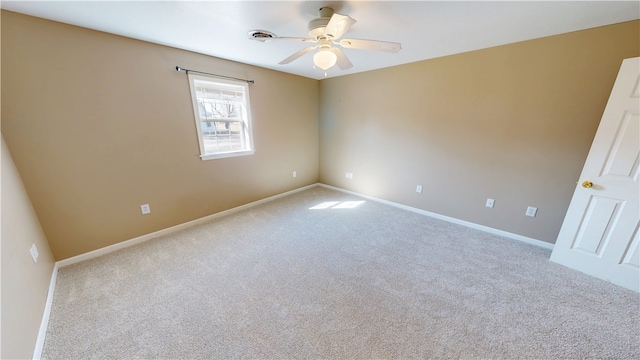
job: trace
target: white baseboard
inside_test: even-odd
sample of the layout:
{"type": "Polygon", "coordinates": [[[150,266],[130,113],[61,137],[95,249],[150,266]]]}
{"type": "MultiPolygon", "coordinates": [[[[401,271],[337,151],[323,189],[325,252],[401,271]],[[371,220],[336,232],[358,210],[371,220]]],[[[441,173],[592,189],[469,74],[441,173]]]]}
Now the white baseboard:
{"type": "Polygon", "coordinates": [[[128,247],[192,226],[218,218],[286,196],[318,186],[319,184],[316,183],[263,199],[194,220],[148,234],[132,239],[76,256],[58,261],[54,265],[42,319],[33,355],[33,359],[40,359],[42,354],[51,311],[58,271],[62,267],[101,256],[128,247]]]}
{"type": "Polygon", "coordinates": [[[263,199],[178,225],[148,234],[63,260],[57,261],[54,266],[44,311],[32,359],[40,359],[44,345],[48,323],[49,321],[57,277],[59,268],[97,257],[159,237],[192,226],[218,218],[286,196],[318,186],[353,195],[423,215],[483,231],[489,233],[527,243],[548,249],[553,249],[553,244],[539,240],[504,231],[473,223],[397,203],[320,183],[316,183],[263,199]]]}
{"type": "Polygon", "coordinates": [[[55,262],[59,268],[97,257],[128,247],[168,234],[202,223],[243,210],[274,200],[286,196],[318,186],[320,184],[314,184],[296,189],[243,205],[207,216],[201,218],[177,225],[138,237],[82,254],[55,262]]]}
{"type": "Polygon", "coordinates": [[[371,196],[320,183],[316,183],[263,199],[204,217],[161,230],[99,249],[56,262],[56,269],[76,263],[101,256],[128,247],[192,226],[205,222],[243,210],[286,196],[318,186],[350,194],[406,210],[460,225],[531,244],[552,250],[554,245],[543,241],[462,220],[446,216],[371,196]]]}
{"type": "Polygon", "coordinates": [[[381,203],[399,208],[434,218],[464,226],[500,236],[516,240],[548,249],[552,250],[554,246],[553,244],[536,239],[516,234],[501,230],[478,224],[454,218],[431,212],[420,209],[397,203],[363,194],[328,185],[319,183],[318,186],[357,196],[373,201],[381,203]]]}
{"type": "Polygon", "coordinates": [[[41,357],[44,344],[52,306],[53,299],[59,266],[56,262],[53,268],[49,287],[44,310],[37,338],[33,355],[33,359],[39,360],[41,357]]]}

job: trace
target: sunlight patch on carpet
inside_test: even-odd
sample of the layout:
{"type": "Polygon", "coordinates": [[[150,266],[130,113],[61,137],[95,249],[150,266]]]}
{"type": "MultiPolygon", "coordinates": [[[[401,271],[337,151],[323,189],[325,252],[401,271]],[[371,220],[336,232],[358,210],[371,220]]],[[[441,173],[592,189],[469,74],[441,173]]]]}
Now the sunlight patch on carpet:
{"type": "Polygon", "coordinates": [[[329,209],[327,208],[336,209],[348,209],[355,208],[366,202],[364,201],[345,201],[341,202],[337,201],[327,201],[329,202],[324,202],[310,208],[310,210],[329,209]]]}

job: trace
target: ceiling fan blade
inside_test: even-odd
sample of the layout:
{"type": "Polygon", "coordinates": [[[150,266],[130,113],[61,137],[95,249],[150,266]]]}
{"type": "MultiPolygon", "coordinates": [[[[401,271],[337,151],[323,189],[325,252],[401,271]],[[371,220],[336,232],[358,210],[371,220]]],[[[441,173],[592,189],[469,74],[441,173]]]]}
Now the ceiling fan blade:
{"type": "Polygon", "coordinates": [[[270,40],[290,40],[306,42],[315,42],[318,41],[310,38],[292,37],[275,37],[270,40]]]}
{"type": "Polygon", "coordinates": [[[347,32],[352,25],[357,21],[348,16],[334,13],[331,18],[324,31],[323,36],[327,37],[330,36],[334,39],[340,38],[343,34],[347,32]]]}
{"type": "Polygon", "coordinates": [[[312,46],[303,49],[293,54],[280,62],[278,63],[281,65],[287,64],[293,61],[311,51],[315,50],[318,46],[312,46]]]}
{"type": "Polygon", "coordinates": [[[346,48],[382,51],[395,53],[401,50],[401,45],[400,43],[380,41],[373,40],[355,39],[343,39],[336,43],[346,48]]]}
{"type": "Polygon", "coordinates": [[[336,54],[337,58],[336,64],[341,70],[345,70],[350,68],[354,66],[353,65],[340,48],[335,47],[333,48],[332,49],[335,54],[336,54]]]}

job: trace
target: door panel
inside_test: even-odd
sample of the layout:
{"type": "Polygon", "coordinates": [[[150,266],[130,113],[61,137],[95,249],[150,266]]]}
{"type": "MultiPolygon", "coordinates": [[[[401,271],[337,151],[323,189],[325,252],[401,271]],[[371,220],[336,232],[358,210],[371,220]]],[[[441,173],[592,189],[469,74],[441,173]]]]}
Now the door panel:
{"type": "Polygon", "coordinates": [[[592,196],[589,201],[576,237],[575,244],[571,247],[597,256],[601,256],[601,252],[606,248],[606,244],[611,237],[611,231],[620,214],[620,209],[624,202],[612,199],[592,196]]]}
{"type": "Polygon", "coordinates": [[[551,257],[553,261],[639,292],[640,288],[640,254],[638,232],[640,221],[640,186],[638,182],[640,171],[640,58],[625,59],[615,83],[561,229],[551,257]]]}
{"type": "Polygon", "coordinates": [[[640,270],[640,235],[638,231],[640,226],[636,226],[633,237],[627,250],[626,250],[622,260],[620,263],[622,265],[628,266],[637,270],[640,270]]]}
{"type": "Polygon", "coordinates": [[[640,132],[640,128],[638,118],[638,114],[633,114],[629,112],[625,112],[621,123],[621,127],[618,132],[613,145],[612,150],[606,162],[603,170],[600,176],[607,176],[618,177],[622,179],[637,181],[638,173],[638,162],[640,154],[640,150],[636,141],[640,132]]]}

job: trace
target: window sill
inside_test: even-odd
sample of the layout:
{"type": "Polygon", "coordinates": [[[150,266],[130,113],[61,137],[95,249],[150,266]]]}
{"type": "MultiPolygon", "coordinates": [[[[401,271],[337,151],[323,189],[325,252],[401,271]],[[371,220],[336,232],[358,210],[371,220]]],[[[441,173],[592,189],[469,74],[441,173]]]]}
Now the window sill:
{"type": "Polygon", "coordinates": [[[218,153],[214,154],[200,155],[201,160],[211,160],[225,158],[243,156],[253,155],[255,152],[255,150],[246,150],[244,151],[240,151],[226,152],[218,153]]]}

